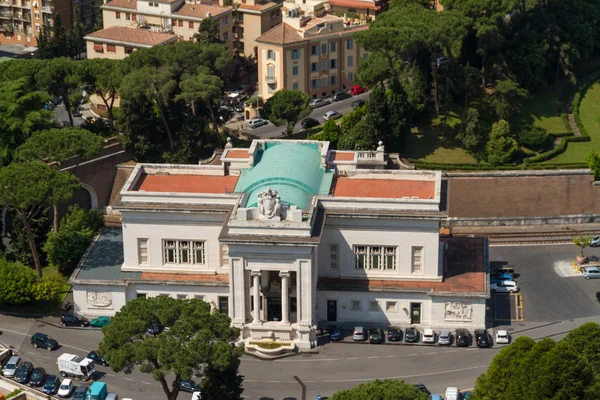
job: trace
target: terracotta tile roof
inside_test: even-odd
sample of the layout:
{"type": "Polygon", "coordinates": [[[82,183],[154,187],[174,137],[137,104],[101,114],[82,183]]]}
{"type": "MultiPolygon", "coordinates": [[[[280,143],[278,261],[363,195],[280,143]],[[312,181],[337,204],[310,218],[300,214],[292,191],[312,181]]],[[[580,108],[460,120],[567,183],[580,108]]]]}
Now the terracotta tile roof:
{"type": "Polygon", "coordinates": [[[245,159],[249,158],[249,155],[248,150],[228,150],[226,154],[225,155],[226,158],[236,158],[245,159]]]}
{"type": "Polygon", "coordinates": [[[332,151],[330,154],[329,160],[330,162],[337,161],[353,161],[355,157],[355,153],[353,152],[348,151],[344,152],[338,151],[332,151]]]}
{"type": "Polygon", "coordinates": [[[436,293],[470,293],[486,295],[487,291],[486,282],[487,276],[485,268],[485,253],[486,241],[482,238],[455,238],[449,237],[440,239],[440,244],[447,242],[448,246],[444,253],[444,263],[443,270],[444,278],[442,282],[412,281],[372,279],[345,279],[320,277],[317,286],[317,290],[358,291],[404,291],[408,290],[429,291],[436,293]]]}
{"type": "Polygon", "coordinates": [[[163,193],[167,192],[186,193],[225,194],[233,191],[238,180],[237,176],[194,175],[142,175],[133,190],[143,190],[149,192],[159,192],[163,193]]]}
{"type": "Polygon", "coordinates": [[[150,30],[115,26],[90,33],[85,37],[86,41],[89,37],[94,42],[106,40],[136,44],[147,46],[153,46],[168,43],[177,40],[177,35],[159,32],[151,32],[150,30]]]}
{"type": "Polygon", "coordinates": [[[350,0],[328,0],[328,4],[332,6],[337,6],[353,8],[378,10],[380,8],[372,1],[350,0]]]}
{"type": "Polygon", "coordinates": [[[283,4],[282,3],[282,2],[278,0],[277,2],[273,1],[263,4],[249,5],[251,4],[239,4],[238,9],[259,11],[271,8],[275,6],[283,4]]]}
{"type": "Polygon", "coordinates": [[[200,18],[206,18],[206,14],[210,13],[211,16],[216,17],[224,13],[231,11],[231,8],[225,7],[221,7],[217,5],[194,4],[188,3],[184,3],[184,5],[176,11],[172,13],[175,16],[191,17],[200,18]]]}
{"type": "Polygon", "coordinates": [[[137,0],[113,0],[105,4],[109,7],[114,7],[130,9],[136,10],[137,8],[137,0]]]}
{"type": "Polygon", "coordinates": [[[393,198],[400,199],[404,197],[411,197],[415,196],[421,199],[433,198],[435,195],[435,181],[411,180],[375,179],[363,179],[347,177],[337,177],[333,191],[333,196],[340,197],[345,197],[388,198],[393,198]]]}
{"type": "Polygon", "coordinates": [[[306,40],[298,33],[298,31],[288,24],[284,23],[281,23],[266,32],[255,40],[258,42],[262,42],[284,45],[282,44],[289,44],[306,40]]]}
{"type": "Polygon", "coordinates": [[[206,284],[210,283],[222,285],[229,285],[229,275],[227,274],[175,274],[165,273],[143,272],[139,280],[160,281],[181,281],[198,282],[206,284]]]}

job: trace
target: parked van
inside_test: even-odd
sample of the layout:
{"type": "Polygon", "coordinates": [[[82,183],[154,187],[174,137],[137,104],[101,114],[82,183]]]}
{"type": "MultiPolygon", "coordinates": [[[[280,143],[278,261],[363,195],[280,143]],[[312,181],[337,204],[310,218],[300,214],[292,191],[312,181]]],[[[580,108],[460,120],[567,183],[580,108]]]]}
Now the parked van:
{"type": "Polygon", "coordinates": [[[87,393],[85,399],[86,400],[105,400],[107,395],[107,384],[103,382],[95,382],[90,386],[90,390],[87,393]]]}
{"type": "Polygon", "coordinates": [[[2,372],[4,377],[10,377],[10,378],[14,377],[15,371],[20,364],[21,360],[19,356],[12,356],[8,361],[5,366],[2,372]]]}

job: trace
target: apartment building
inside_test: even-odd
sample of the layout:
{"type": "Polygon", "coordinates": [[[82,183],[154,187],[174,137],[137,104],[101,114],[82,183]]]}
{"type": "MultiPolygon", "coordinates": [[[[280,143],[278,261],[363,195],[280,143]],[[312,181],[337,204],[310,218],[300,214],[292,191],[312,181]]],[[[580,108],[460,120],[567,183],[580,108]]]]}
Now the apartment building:
{"type": "Polygon", "coordinates": [[[260,96],[267,100],[279,89],[297,89],[309,94],[314,98],[326,96],[348,89],[354,85],[354,76],[362,59],[369,55],[354,43],[352,35],[359,31],[368,29],[368,25],[357,22],[348,22],[345,18],[332,15],[326,8],[326,3],[310,0],[302,4],[287,2],[282,6],[283,22],[257,39],[259,58],[258,71],[260,96]]]}
{"type": "Polygon", "coordinates": [[[126,57],[134,51],[141,48],[150,48],[154,46],[173,43],[179,40],[179,36],[165,32],[159,32],[143,29],[133,29],[125,27],[114,26],[109,28],[91,33],[85,37],[86,43],[87,56],[91,59],[98,58],[121,59],[126,57]]]}
{"type": "Polygon", "coordinates": [[[234,14],[234,45],[240,54],[247,56],[254,56],[257,49],[257,38],[282,22],[282,15],[281,11],[282,3],[280,0],[274,1],[268,1],[242,0],[242,3],[237,5],[234,14]]]}
{"type": "Polygon", "coordinates": [[[22,44],[30,46],[37,46],[37,38],[44,24],[52,27],[55,14],[60,15],[63,26],[70,26],[72,19],[72,5],[71,0],[0,0],[0,45],[9,44],[22,44]]]}

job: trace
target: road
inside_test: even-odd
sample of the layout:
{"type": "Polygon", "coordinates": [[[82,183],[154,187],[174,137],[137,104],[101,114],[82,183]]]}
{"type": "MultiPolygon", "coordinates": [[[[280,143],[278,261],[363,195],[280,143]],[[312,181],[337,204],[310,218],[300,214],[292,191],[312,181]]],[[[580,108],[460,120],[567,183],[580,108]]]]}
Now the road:
{"type": "MultiPolygon", "coordinates": [[[[422,345],[378,345],[350,343],[330,343],[320,348],[319,354],[304,354],[275,361],[263,361],[244,356],[239,370],[244,377],[244,397],[256,400],[301,399],[301,388],[295,377],[299,378],[307,387],[307,399],[315,399],[318,393],[323,397],[377,378],[403,379],[410,383],[423,383],[434,393],[442,393],[447,386],[456,386],[462,389],[472,388],[477,376],[484,372],[493,358],[503,346],[497,345],[490,349],[465,348],[422,345]]],[[[509,330],[513,338],[523,335],[535,338],[549,337],[558,340],[571,330],[588,321],[600,322],[600,308],[593,297],[597,287],[595,280],[588,281],[579,276],[561,277],[555,267],[563,262],[571,262],[578,249],[571,245],[546,246],[528,246],[491,247],[490,260],[505,262],[515,266],[524,298],[525,321],[495,327],[509,330]],[[578,312],[574,314],[558,308],[558,302],[574,305],[569,299],[574,299],[578,312]],[[558,300],[553,303],[548,299],[556,294],[558,300]],[[561,281],[567,290],[558,290],[561,281]],[[550,307],[555,309],[542,312],[550,307]]],[[[1,343],[13,345],[23,358],[47,369],[48,373],[57,373],[56,358],[64,352],[84,355],[95,349],[102,338],[101,331],[89,329],[62,328],[31,319],[0,315],[0,328],[4,333],[0,338],[1,343]],[[53,352],[32,348],[27,337],[36,332],[47,333],[58,340],[63,347],[53,352]]],[[[135,400],[156,400],[166,398],[160,387],[149,375],[135,371],[130,374],[116,373],[105,367],[98,367],[101,379],[107,383],[110,391],[135,400]]],[[[600,256],[600,249],[586,249],[586,254],[600,256]]],[[[187,400],[192,396],[181,392],[179,400],[187,400]]],[[[48,323],[57,320],[47,317],[48,323]]]]}
{"type": "MultiPolygon", "coordinates": [[[[330,104],[314,110],[309,117],[313,118],[319,121],[321,124],[325,122],[323,115],[328,111],[334,110],[344,115],[352,111],[351,103],[359,99],[367,100],[369,93],[365,93],[337,102],[333,102],[330,104]]],[[[255,129],[247,129],[246,132],[254,136],[262,138],[276,138],[284,135],[285,127],[281,126],[278,127],[269,122],[269,124],[255,129]]],[[[299,121],[295,126],[294,131],[297,131],[302,129],[299,121]]]]}

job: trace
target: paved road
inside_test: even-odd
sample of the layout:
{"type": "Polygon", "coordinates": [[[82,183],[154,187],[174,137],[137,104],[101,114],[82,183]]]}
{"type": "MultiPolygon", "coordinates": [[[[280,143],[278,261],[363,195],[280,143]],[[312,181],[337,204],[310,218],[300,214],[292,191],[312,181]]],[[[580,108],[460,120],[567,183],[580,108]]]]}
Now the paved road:
{"type": "MultiPolygon", "coordinates": [[[[60,123],[64,122],[68,123],[69,121],[68,114],[64,105],[65,104],[61,104],[56,106],[54,110],[55,116],[55,120],[60,123]]],[[[91,115],[86,109],[87,115],[82,109],[82,117],[73,117],[73,122],[75,127],[81,126],[79,125],[83,123],[85,117],[91,115]]]]}
{"type": "MultiPolygon", "coordinates": [[[[462,389],[470,388],[502,346],[486,349],[429,346],[356,344],[350,343],[332,343],[322,347],[319,354],[307,354],[275,361],[262,361],[247,357],[242,358],[241,372],[244,376],[244,396],[251,399],[301,399],[301,388],[294,377],[298,377],[307,386],[307,399],[315,399],[316,395],[329,396],[336,392],[376,378],[390,378],[403,379],[411,383],[424,383],[433,392],[441,393],[448,386],[456,386],[462,389]]],[[[525,321],[497,327],[508,329],[514,337],[525,335],[537,339],[548,336],[557,339],[586,321],[600,322],[600,308],[594,298],[599,283],[593,280],[587,281],[580,276],[562,277],[555,268],[557,263],[571,261],[578,250],[573,245],[551,246],[527,246],[491,247],[490,260],[511,263],[521,275],[517,279],[522,289],[524,300],[525,321]]],[[[57,373],[56,358],[65,351],[83,355],[96,348],[102,337],[101,331],[72,328],[63,329],[30,319],[0,316],[0,328],[4,333],[0,338],[0,342],[14,346],[24,358],[46,368],[49,373],[57,373]],[[63,348],[53,352],[31,348],[28,336],[38,331],[50,334],[62,344],[63,348]]],[[[109,390],[136,400],[157,400],[165,397],[159,385],[148,375],[135,371],[131,374],[115,373],[108,368],[97,367],[105,375],[100,378],[108,384],[109,390]]],[[[600,256],[600,249],[586,249],[586,254],[600,256]]],[[[187,400],[190,395],[182,392],[179,399],[187,400]]]]}
{"type": "MultiPolygon", "coordinates": [[[[344,115],[348,113],[352,110],[351,103],[359,99],[367,100],[369,93],[364,93],[338,102],[332,102],[332,104],[315,109],[311,114],[310,117],[316,119],[321,123],[325,122],[323,116],[327,111],[334,110],[344,115]]],[[[281,137],[286,128],[282,126],[278,127],[270,123],[269,124],[255,129],[248,129],[245,131],[254,136],[257,136],[261,138],[272,138],[281,137]]],[[[300,123],[299,121],[295,127],[295,131],[302,130],[300,123]]]]}

